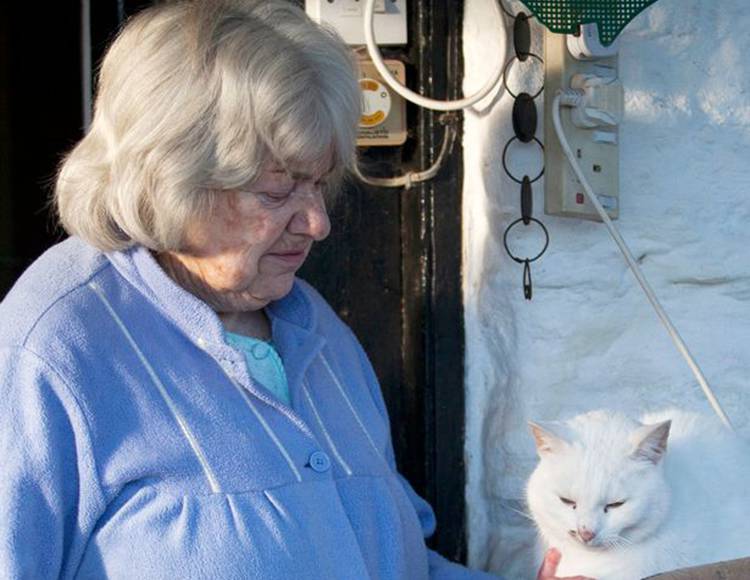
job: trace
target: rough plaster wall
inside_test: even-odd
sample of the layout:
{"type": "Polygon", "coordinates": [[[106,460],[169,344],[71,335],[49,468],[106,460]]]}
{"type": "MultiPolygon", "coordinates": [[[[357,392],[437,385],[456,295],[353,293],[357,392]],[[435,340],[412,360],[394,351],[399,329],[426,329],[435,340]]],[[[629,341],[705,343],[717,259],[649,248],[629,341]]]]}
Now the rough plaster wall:
{"type": "MultiPolygon", "coordinates": [[[[525,421],[565,418],[593,408],[614,408],[638,415],[644,410],[674,406],[711,413],[693,377],[669,339],[604,228],[600,224],[543,215],[543,182],[534,185],[535,214],[547,224],[552,240],[547,254],[533,266],[534,300],[527,303],[521,293],[521,268],[506,256],[501,243],[504,227],[519,215],[519,186],[505,177],[500,164],[502,148],[511,134],[511,97],[497,93],[465,116],[464,248],[467,349],[467,489],[470,564],[518,578],[531,578],[533,532],[523,514],[523,485],[536,460],[525,421]]],[[[625,119],[621,129],[621,219],[616,223],[735,424],[745,434],[750,430],[750,145],[750,15],[745,0],[660,0],[635,19],[621,35],[620,72],[625,88],[625,119]]],[[[498,28],[494,0],[466,0],[464,30],[465,91],[475,91],[510,54],[506,34],[498,28]]],[[[512,68],[509,82],[514,89],[539,87],[541,67],[531,64],[512,68]]],[[[521,173],[539,171],[539,152],[526,147],[512,149],[513,166],[521,173]]],[[[537,248],[538,238],[531,233],[518,240],[519,247],[537,248]]],[[[542,55],[540,26],[533,26],[534,49],[542,55]]],[[[543,138],[541,99],[538,137],[543,138]]]]}

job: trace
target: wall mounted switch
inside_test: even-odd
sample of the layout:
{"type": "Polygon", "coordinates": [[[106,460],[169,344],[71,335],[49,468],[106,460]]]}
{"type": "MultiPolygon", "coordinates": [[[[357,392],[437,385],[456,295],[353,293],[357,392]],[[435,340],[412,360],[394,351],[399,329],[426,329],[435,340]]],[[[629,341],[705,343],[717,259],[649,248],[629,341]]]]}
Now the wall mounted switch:
{"type": "MultiPolygon", "coordinates": [[[[351,45],[365,45],[363,17],[365,0],[305,0],[305,7],[307,14],[316,21],[333,26],[346,42],[351,45]]],[[[407,0],[376,0],[374,8],[374,23],[375,39],[379,45],[402,45],[407,44],[407,0]]]]}

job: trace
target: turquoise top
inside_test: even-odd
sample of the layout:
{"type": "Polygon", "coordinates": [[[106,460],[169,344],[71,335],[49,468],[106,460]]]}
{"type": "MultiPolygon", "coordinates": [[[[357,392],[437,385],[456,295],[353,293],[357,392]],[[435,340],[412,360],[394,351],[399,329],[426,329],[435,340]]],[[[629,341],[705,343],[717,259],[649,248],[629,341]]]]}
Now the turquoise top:
{"type": "Polygon", "coordinates": [[[282,361],[278,353],[271,343],[255,338],[226,331],[226,340],[229,345],[238,349],[244,356],[249,375],[286,405],[290,405],[289,387],[282,361]]]}

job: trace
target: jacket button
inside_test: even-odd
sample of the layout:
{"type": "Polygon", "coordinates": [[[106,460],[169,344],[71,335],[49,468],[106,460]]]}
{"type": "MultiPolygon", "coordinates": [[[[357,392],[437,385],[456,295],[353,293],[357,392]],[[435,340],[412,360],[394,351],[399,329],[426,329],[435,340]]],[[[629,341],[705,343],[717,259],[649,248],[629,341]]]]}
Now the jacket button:
{"type": "Polygon", "coordinates": [[[327,454],[321,451],[315,451],[310,455],[309,460],[309,465],[315,472],[322,473],[327,471],[330,469],[331,463],[329,458],[327,454]]]}
{"type": "Polygon", "coordinates": [[[270,352],[270,347],[265,343],[258,343],[253,346],[251,350],[253,357],[257,360],[264,360],[269,356],[270,352]]]}

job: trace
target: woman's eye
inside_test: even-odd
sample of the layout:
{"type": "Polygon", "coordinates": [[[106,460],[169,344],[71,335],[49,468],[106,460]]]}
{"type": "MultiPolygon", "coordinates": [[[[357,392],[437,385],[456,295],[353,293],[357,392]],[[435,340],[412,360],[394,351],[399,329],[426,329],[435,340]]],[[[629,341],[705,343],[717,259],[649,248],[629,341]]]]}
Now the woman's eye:
{"type": "Polygon", "coordinates": [[[561,502],[568,506],[569,506],[573,509],[576,509],[576,502],[570,499],[561,496],[558,498],[562,501],[561,502]]]}
{"type": "Polygon", "coordinates": [[[284,192],[278,191],[280,192],[264,192],[259,195],[264,198],[268,201],[275,202],[280,202],[285,200],[290,197],[290,192],[284,192]]]}

